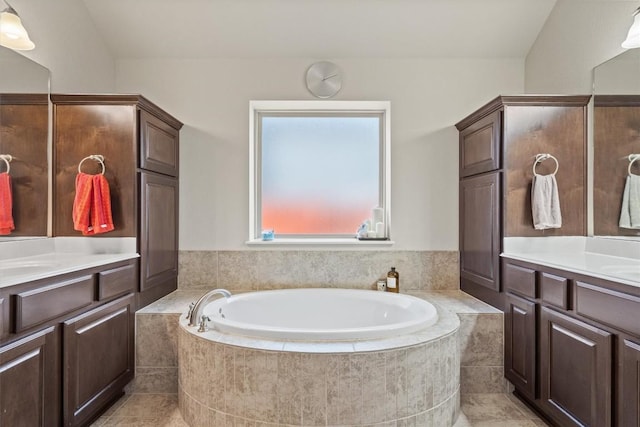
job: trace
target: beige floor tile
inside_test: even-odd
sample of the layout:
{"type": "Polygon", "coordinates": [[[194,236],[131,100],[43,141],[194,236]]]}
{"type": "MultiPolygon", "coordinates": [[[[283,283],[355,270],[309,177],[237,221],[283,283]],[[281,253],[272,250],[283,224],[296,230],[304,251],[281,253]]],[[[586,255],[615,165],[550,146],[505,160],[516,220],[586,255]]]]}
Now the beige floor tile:
{"type": "Polygon", "coordinates": [[[516,404],[510,400],[507,394],[469,394],[461,396],[461,410],[471,422],[482,421],[507,421],[526,420],[532,417],[526,414],[518,408],[516,404]]]}
{"type": "Polygon", "coordinates": [[[100,427],[104,426],[108,418],[107,416],[103,416],[99,418],[90,425],[90,427],[100,427]]]}
{"type": "Polygon", "coordinates": [[[133,394],[110,416],[109,423],[112,418],[135,417],[141,419],[156,419],[161,418],[166,419],[173,418],[180,415],[178,404],[177,395],[171,394],[133,394]]]}
{"type": "MultiPolygon", "coordinates": [[[[546,423],[540,419],[520,401],[510,394],[472,394],[461,396],[461,413],[454,427],[547,427],[546,423]]],[[[111,415],[99,418],[91,427],[123,426],[132,427],[188,427],[182,418],[180,414],[176,395],[166,394],[131,394],[123,397],[107,412],[111,415]]]]}
{"type": "Polygon", "coordinates": [[[493,420],[491,421],[476,421],[471,424],[472,427],[537,427],[531,420],[507,420],[503,421],[493,420]]]}
{"type": "Polygon", "coordinates": [[[473,426],[471,422],[469,421],[464,413],[460,413],[460,414],[453,427],[471,427],[473,426]]]}
{"type": "Polygon", "coordinates": [[[509,400],[514,403],[514,405],[518,407],[518,409],[530,418],[533,419],[538,419],[538,417],[528,406],[512,393],[505,394],[509,400]]]}
{"type": "Polygon", "coordinates": [[[118,417],[114,416],[109,418],[103,426],[106,427],[116,426],[139,427],[189,427],[181,418],[152,418],[130,417],[118,417]]]}
{"type": "Polygon", "coordinates": [[[551,425],[539,418],[531,420],[536,427],[547,427],[551,425]]]}

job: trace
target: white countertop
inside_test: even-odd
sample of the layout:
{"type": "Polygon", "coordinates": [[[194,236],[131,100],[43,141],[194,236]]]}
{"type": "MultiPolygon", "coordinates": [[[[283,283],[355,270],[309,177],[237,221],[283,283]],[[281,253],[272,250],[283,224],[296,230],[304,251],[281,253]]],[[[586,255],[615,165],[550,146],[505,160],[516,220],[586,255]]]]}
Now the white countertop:
{"type": "Polygon", "coordinates": [[[96,267],[130,259],[137,258],[139,254],[133,253],[111,254],[54,253],[48,253],[39,255],[0,261],[0,288],[59,275],[90,268],[96,267]]]}
{"type": "Polygon", "coordinates": [[[504,238],[504,251],[501,256],[596,277],[640,288],[640,242],[624,240],[578,237],[541,237],[539,238],[504,238]]]}
{"type": "Polygon", "coordinates": [[[135,238],[114,238],[104,239],[76,238],[50,238],[11,242],[3,242],[0,246],[0,288],[91,268],[140,257],[135,251],[135,238]]]}

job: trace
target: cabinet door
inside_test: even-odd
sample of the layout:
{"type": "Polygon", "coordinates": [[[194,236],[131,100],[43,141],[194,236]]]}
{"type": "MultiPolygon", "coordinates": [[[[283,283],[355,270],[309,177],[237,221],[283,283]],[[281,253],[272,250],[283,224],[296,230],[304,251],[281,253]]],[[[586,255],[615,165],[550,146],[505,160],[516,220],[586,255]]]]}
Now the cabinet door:
{"type": "Polygon", "coordinates": [[[60,381],[59,340],[56,328],[51,327],[30,335],[20,340],[0,348],[0,426],[22,427],[47,426],[57,426],[60,422],[60,400],[59,387],[60,381]]]}
{"type": "Polygon", "coordinates": [[[63,330],[64,353],[63,358],[63,414],[65,426],[77,426],[84,425],[103,410],[111,402],[122,393],[123,387],[134,377],[134,295],[128,295],[83,314],[64,323],[63,330]]]}
{"type": "Polygon", "coordinates": [[[497,295],[500,289],[499,274],[500,228],[500,172],[476,176],[460,180],[460,269],[462,289],[482,299],[495,305],[491,294],[497,295]]]}
{"type": "Polygon", "coordinates": [[[507,293],[505,316],[505,377],[520,391],[532,399],[536,399],[536,361],[535,357],[536,341],[536,307],[535,303],[507,293]]]}
{"type": "Polygon", "coordinates": [[[543,409],[562,426],[583,426],[606,427],[611,426],[612,390],[612,334],[588,324],[561,314],[542,306],[541,313],[540,347],[541,383],[540,397],[543,409]]]}
{"type": "Polygon", "coordinates": [[[177,288],[178,258],[178,181],[174,178],[147,172],[141,172],[141,204],[140,269],[140,292],[152,294],[160,290],[161,294],[153,295],[156,299],[177,288]]]}
{"type": "Polygon", "coordinates": [[[460,132],[460,176],[464,177],[473,175],[498,169],[500,166],[500,159],[501,119],[501,111],[497,111],[481,119],[460,132]]]}
{"type": "Polygon", "coordinates": [[[140,111],[140,168],[172,176],[178,176],[179,131],[175,129],[160,119],[144,111],[140,111]]]}
{"type": "Polygon", "coordinates": [[[619,405],[618,425],[623,426],[640,426],[640,343],[625,339],[621,340],[622,349],[620,359],[622,365],[619,374],[620,394],[618,397],[619,405]]]}

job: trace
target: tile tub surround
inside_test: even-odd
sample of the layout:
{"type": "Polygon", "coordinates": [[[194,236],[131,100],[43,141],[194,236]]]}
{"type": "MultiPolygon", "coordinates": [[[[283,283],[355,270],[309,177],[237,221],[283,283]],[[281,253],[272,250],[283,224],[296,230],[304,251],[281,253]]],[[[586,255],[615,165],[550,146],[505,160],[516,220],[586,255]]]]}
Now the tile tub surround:
{"type": "MultiPolygon", "coordinates": [[[[508,391],[508,384],[503,374],[503,313],[459,290],[450,291],[408,292],[409,294],[432,301],[458,315],[461,324],[458,335],[461,371],[461,393],[484,393],[508,391]]],[[[181,313],[185,313],[190,302],[197,300],[206,291],[200,290],[178,290],[151,304],[136,313],[136,377],[128,388],[128,392],[141,393],[177,393],[178,385],[177,321],[181,313]]]]}
{"type": "Polygon", "coordinates": [[[331,287],[373,289],[377,280],[385,277],[392,265],[400,272],[401,290],[452,290],[459,289],[459,270],[458,265],[459,255],[458,251],[429,251],[349,250],[331,251],[309,250],[246,250],[244,251],[180,251],[178,286],[179,290],[224,288],[236,292],[242,292],[271,289],[309,287],[331,287]]]}
{"type": "Polygon", "coordinates": [[[432,301],[456,313],[460,320],[459,340],[461,379],[461,393],[506,393],[510,391],[509,383],[504,377],[504,313],[461,291],[438,291],[436,292],[410,292],[410,294],[432,301]]]}
{"type": "Polygon", "coordinates": [[[242,422],[278,423],[292,426],[313,425],[317,426],[338,425],[350,426],[373,425],[406,420],[421,426],[453,426],[459,411],[459,357],[457,332],[460,323],[453,314],[439,308],[440,321],[426,330],[405,336],[402,343],[399,337],[387,340],[376,340],[353,344],[349,350],[331,343],[305,343],[306,351],[286,351],[287,343],[281,343],[277,351],[274,342],[263,343],[209,331],[199,335],[182,320],[178,329],[179,401],[184,420],[191,426],[215,425],[216,418],[231,416],[242,422]],[[365,344],[371,351],[355,351],[359,344],[365,344]],[[228,341],[235,340],[234,345],[213,340],[224,337],[228,341]]]}

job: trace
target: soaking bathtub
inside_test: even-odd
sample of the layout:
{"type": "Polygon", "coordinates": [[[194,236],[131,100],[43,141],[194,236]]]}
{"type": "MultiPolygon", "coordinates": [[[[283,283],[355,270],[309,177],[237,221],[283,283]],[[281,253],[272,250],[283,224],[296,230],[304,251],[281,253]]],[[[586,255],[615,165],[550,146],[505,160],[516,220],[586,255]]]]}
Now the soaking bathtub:
{"type": "Polygon", "coordinates": [[[459,323],[457,316],[422,299],[402,294],[346,289],[289,289],[245,293],[218,299],[208,304],[202,312],[209,318],[207,331],[199,332],[181,315],[178,338],[179,402],[183,419],[193,427],[205,425],[221,426],[251,423],[284,424],[289,426],[318,425],[360,426],[402,421],[421,426],[453,426],[459,411],[459,356],[457,334],[459,323]]]}

